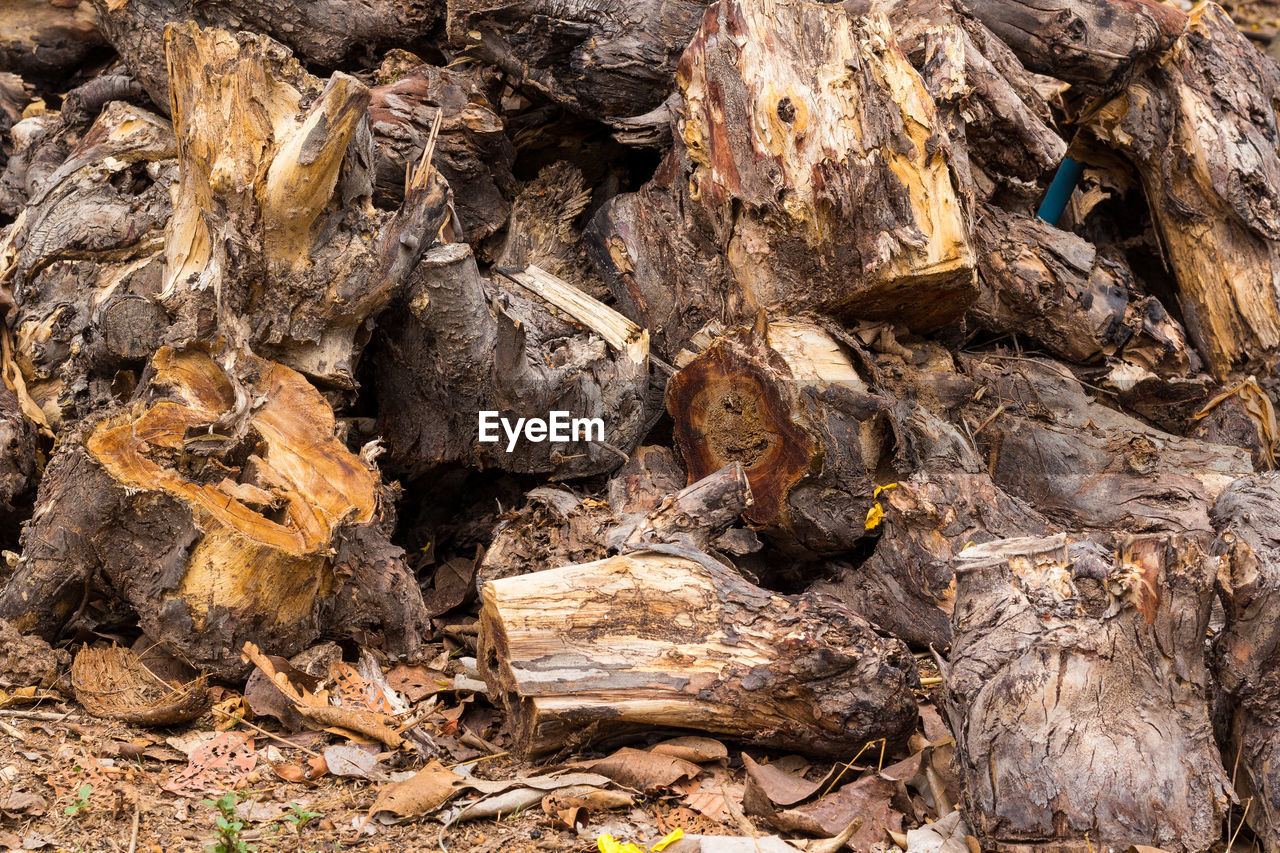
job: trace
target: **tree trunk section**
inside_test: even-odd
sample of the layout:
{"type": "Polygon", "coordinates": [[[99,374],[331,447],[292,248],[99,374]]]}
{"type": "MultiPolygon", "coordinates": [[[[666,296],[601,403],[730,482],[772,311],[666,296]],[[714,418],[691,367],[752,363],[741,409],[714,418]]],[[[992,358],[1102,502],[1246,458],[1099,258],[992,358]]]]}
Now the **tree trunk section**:
{"type": "Polygon", "coordinates": [[[1210,727],[1204,654],[1215,570],[1194,540],[1153,535],[1124,541],[1118,555],[1089,541],[1068,544],[1065,535],[1043,539],[1012,539],[971,548],[958,556],[953,645],[945,675],[965,817],[984,849],[1004,851],[1058,851],[1123,850],[1136,843],[1178,853],[1199,853],[1217,842],[1231,787],[1210,727]]]}
{"type": "Polygon", "coordinates": [[[884,737],[891,745],[903,742],[915,725],[915,661],[900,642],[878,638],[865,622],[839,603],[824,597],[775,595],[749,584],[729,568],[660,553],[640,552],[593,563],[565,567],[489,583],[484,586],[479,646],[480,671],[515,723],[518,750],[535,756],[621,732],[649,733],[660,727],[717,733],[757,745],[832,757],[848,757],[868,742],[884,737]]]}

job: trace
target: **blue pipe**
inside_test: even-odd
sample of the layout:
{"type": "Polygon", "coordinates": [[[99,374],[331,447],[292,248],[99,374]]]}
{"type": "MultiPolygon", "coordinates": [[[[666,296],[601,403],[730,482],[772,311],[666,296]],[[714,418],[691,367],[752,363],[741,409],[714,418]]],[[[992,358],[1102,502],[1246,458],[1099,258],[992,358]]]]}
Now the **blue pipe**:
{"type": "Polygon", "coordinates": [[[1037,217],[1056,226],[1064,211],[1072,192],[1083,174],[1084,164],[1067,156],[1060,164],[1048,190],[1037,212],[1037,217]]]}

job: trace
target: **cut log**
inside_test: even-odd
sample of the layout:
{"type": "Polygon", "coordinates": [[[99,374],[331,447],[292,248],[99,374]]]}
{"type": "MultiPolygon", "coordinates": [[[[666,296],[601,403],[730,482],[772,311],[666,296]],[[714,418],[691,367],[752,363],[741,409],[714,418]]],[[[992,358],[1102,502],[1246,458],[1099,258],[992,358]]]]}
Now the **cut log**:
{"type": "Polygon", "coordinates": [[[833,595],[879,629],[918,648],[946,649],[952,643],[951,618],[955,594],[954,559],[966,548],[996,539],[1047,534],[1051,525],[1029,505],[998,488],[987,475],[922,471],[882,492],[878,499],[884,518],[876,529],[880,536],[873,554],[859,565],[838,560],[827,567],[836,574],[832,580],[814,583],[809,591],[833,595]]]}
{"type": "Polygon", "coordinates": [[[247,30],[276,38],[312,65],[335,69],[363,56],[368,51],[393,47],[414,49],[440,17],[439,6],[419,0],[313,0],[304,4],[279,0],[92,0],[103,35],[119,54],[134,77],[143,84],[158,108],[169,108],[169,70],[165,61],[164,31],[167,24],[188,22],[235,31],[247,30]]]}
{"type": "Polygon", "coordinates": [[[1221,494],[1212,512],[1219,534],[1213,550],[1224,558],[1218,575],[1227,625],[1214,642],[1214,673],[1226,697],[1228,728],[1224,756],[1238,765],[1234,777],[1238,798],[1253,804],[1244,817],[1267,853],[1280,849],[1280,763],[1276,761],[1280,738],[1280,642],[1275,615],[1280,602],[1280,530],[1280,474],[1271,472],[1237,481],[1221,494]]]}
{"type": "Polygon", "coordinates": [[[891,317],[923,330],[937,327],[959,315],[974,295],[973,263],[940,123],[921,78],[899,51],[884,14],[853,18],[838,3],[731,0],[714,5],[681,59],[674,149],[640,192],[614,197],[595,217],[589,231],[592,256],[625,313],[653,332],[659,354],[671,357],[696,330],[713,321],[729,324],[748,319],[762,308],[776,314],[812,310],[848,317],[891,317]]]}
{"type": "Polygon", "coordinates": [[[644,113],[662,103],[671,90],[676,61],[702,18],[707,3],[702,0],[646,0],[624,7],[594,0],[583,4],[550,7],[532,0],[448,0],[447,27],[451,45],[503,71],[515,83],[592,118],[620,118],[644,113]]]}
{"type": "Polygon", "coordinates": [[[1067,81],[1092,93],[1122,85],[1128,76],[1166,52],[1187,27],[1187,16],[1175,6],[1152,0],[970,0],[965,4],[988,27],[1013,50],[1029,69],[1067,81]]]}
{"type": "Polygon", "coordinates": [[[1072,530],[1091,529],[1106,535],[1128,532],[1210,532],[1208,509],[1230,481],[1254,471],[1248,451],[1175,436],[1092,400],[1068,369],[1051,362],[1030,358],[964,357],[965,370],[985,388],[981,403],[970,406],[967,417],[973,431],[982,426],[974,441],[995,482],[1011,494],[1020,497],[1063,528],[1072,530]]]}
{"type": "Polygon", "coordinates": [[[325,631],[384,630],[390,651],[409,654],[417,650],[427,622],[418,586],[382,529],[385,499],[377,470],[334,439],[334,415],[321,395],[297,372],[264,360],[242,356],[240,380],[258,404],[250,413],[242,437],[224,435],[218,425],[237,405],[237,390],[226,373],[204,351],[160,349],[152,361],[150,378],[136,402],[64,439],[45,474],[18,568],[0,596],[0,614],[20,628],[51,638],[73,621],[94,586],[134,607],[143,630],[181,660],[227,678],[246,671],[239,652],[245,641],[262,643],[286,655],[303,650],[325,631]]]}
{"type": "Polygon", "coordinates": [[[39,81],[47,85],[57,85],[80,69],[81,63],[93,52],[102,48],[104,43],[96,25],[94,10],[91,3],[42,0],[6,0],[0,19],[0,69],[21,74],[33,81],[39,81]]]}
{"type": "Polygon", "coordinates": [[[1187,343],[1181,327],[1155,298],[1136,294],[1131,271],[1122,260],[1105,257],[1086,241],[1040,219],[1009,212],[987,205],[980,209],[975,232],[981,281],[980,294],[970,310],[970,316],[989,331],[1025,333],[1057,357],[1083,364],[1118,356],[1162,376],[1182,376],[1198,371],[1201,362],[1187,343]]]}
{"type": "Polygon", "coordinates": [[[658,553],[642,552],[488,583],[483,589],[478,661],[482,674],[513,720],[519,751],[534,755],[586,744],[612,734],[670,728],[717,733],[755,744],[828,757],[849,757],[870,741],[886,737],[890,749],[911,734],[916,718],[914,660],[901,642],[879,638],[865,622],[837,601],[821,596],[777,596],[752,585],[725,566],[658,553]]]}
{"type": "Polygon", "coordinates": [[[387,61],[379,71],[379,79],[392,79],[371,89],[369,115],[376,146],[375,201],[382,206],[397,207],[403,202],[407,177],[422,159],[438,112],[443,116],[436,139],[433,162],[453,191],[458,216],[467,240],[476,243],[504,226],[510,207],[508,196],[516,179],[510,174],[515,152],[489,96],[493,74],[480,71],[444,69],[418,63],[406,70],[391,70],[387,61]]]}
{"type": "Polygon", "coordinates": [[[666,400],[677,444],[693,483],[736,461],[744,466],[754,501],[744,518],[768,532],[777,543],[830,553],[849,549],[865,534],[864,523],[873,501],[874,477],[887,450],[887,402],[872,391],[866,364],[851,347],[840,343],[821,327],[806,321],[783,320],[735,329],[718,338],[669,379],[666,400]]]}
{"type": "Polygon", "coordinates": [[[492,284],[481,276],[468,245],[455,242],[430,251],[416,267],[403,305],[383,322],[375,364],[380,426],[392,463],[415,476],[451,461],[521,473],[542,473],[560,479],[608,472],[623,463],[648,426],[648,336],[623,316],[538,268],[507,274],[492,284]],[[603,429],[572,430],[566,422],[567,441],[547,434],[535,441],[523,435],[514,441],[498,424],[503,417],[514,430],[520,418],[548,419],[554,410],[571,419],[599,419],[603,429]],[[480,412],[490,412],[488,437],[480,435],[480,412]]]}
{"type": "Polygon", "coordinates": [[[1130,158],[1137,168],[1159,232],[1166,262],[1176,276],[1179,297],[1188,332],[1213,371],[1223,380],[1237,367],[1270,366],[1280,349],[1280,218],[1274,201],[1280,197],[1280,161],[1270,153],[1280,148],[1280,134],[1275,105],[1280,102],[1280,68],[1249,41],[1216,4],[1206,2],[1191,12],[1188,32],[1158,62],[1133,79],[1125,90],[1093,115],[1088,126],[1097,137],[1130,158]]]}
{"type": "Polygon", "coordinates": [[[1198,853],[1217,843],[1231,788],[1210,725],[1204,637],[1209,623],[1215,567],[1192,539],[1149,535],[1124,542],[1118,555],[1087,541],[1068,545],[1065,535],[1043,539],[1012,539],[967,549],[958,558],[953,645],[945,675],[964,816],[983,849],[1018,851],[1046,850],[1082,853],[1144,845],[1178,853],[1198,853]]]}

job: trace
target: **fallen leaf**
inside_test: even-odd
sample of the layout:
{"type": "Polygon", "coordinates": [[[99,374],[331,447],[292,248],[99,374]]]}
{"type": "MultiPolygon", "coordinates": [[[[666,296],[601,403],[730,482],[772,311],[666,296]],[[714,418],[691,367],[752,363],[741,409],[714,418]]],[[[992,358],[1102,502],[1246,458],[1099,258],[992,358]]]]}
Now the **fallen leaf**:
{"type": "Polygon", "coordinates": [[[744,809],[747,814],[768,816],[779,807],[784,808],[805,801],[822,789],[824,780],[813,781],[781,769],[775,764],[759,764],[744,752],[742,756],[747,778],[744,796],[744,809]]]}
{"type": "Polygon", "coordinates": [[[952,737],[951,731],[936,709],[930,704],[924,703],[919,706],[919,712],[922,724],[922,729],[925,736],[931,743],[936,743],[940,740],[952,737]]]}
{"type": "Polygon", "coordinates": [[[424,665],[411,666],[401,663],[386,674],[387,682],[393,689],[402,694],[412,702],[416,702],[428,696],[448,688],[452,682],[451,676],[424,665]]]}
{"type": "Polygon", "coordinates": [[[847,785],[813,802],[779,812],[769,820],[778,830],[828,837],[837,835],[857,817],[864,817],[863,823],[848,842],[848,846],[856,850],[868,850],[874,844],[887,840],[887,832],[901,833],[903,823],[903,814],[892,807],[892,802],[897,789],[897,782],[874,773],[847,785]]]}
{"type": "Polygon", "coordinates": [[[586,770],[604,775],[621,785],[649,793],[668,787],[681,779],[696,778],[702,771],[698,765],[677,757],[652,753],[630,748],[622,748],[608,757],[574,762],[564,766],[586,770]]]}
{"type": "Polygon", "coordinates": [[[287,782],[299,783],[305,780],[305,772],[300,766],[293,764],[278,764],[272,768],[278,777],[287,782]]]}
{"type": "Polygon", "coordinates": [[[368,814],[371,818],[385,811],[399,817],[412,817],[428,813],[436,810],[459,792],[456,784],[465,778],[448,770],[434,760],[413,776],[402,781],[389,783],[381,788],[368,814]]]}
{"type": "Polygon", "coordinates": [[[48,804],[43,798],[33,793],[11,790],[6,792],[0,792],[0,813],[13,818],[26,815],[27,816],[37,817],[45,813],[48,804]]]}
{"type": "Polygon", "coordinates": [[[576,793],[556,792],[544,796],[541,803],[544,813],[560,823],[563,828],[573,829],[588,822],[590,813],[628,807],[634,804],[634,799],[629,793],[596,788],[588,790],[576,789],[576,793]]]}
{"type": "Polygon", "coordinates": [[[666,848],[666,853],[797,853],[798,848],[789,844],[780,837],[775,835],[750,838],[734,836],[709,836],[687,835],[676,843],[666,848]]]}
{"type": "Polygon", "coordinates": [[[953,811],[934,822],[909,831],[907,835],[908,844],[906,853],[969,853],[966,837],[969,831],[959,811],[953,811]]]}
{"type": "Polygon", "coordinates": [[[384,714],[394,714],[397,709],[379,684],[364,677],[353,667],[343,662],[338,662],[330,666],[330,676],[335,684],[335,689],[344,707],[362,708],[384,714]]]}
{"type": "Polygon", "coordinates": [[[336,776],[360,778],[376,781],[380,781],[386,778],[386,774],[378,767],[378,759],[376,754],[357,746],[347,745],[335,745],[324,748],[323,755],[329,773],[336,776]]]}
{"type": "Polygon", "coordinates": [[[728,759],[728,749],[719,741],[708,737],[688,736],[671,739],[657,744],[650,748],[651,753],[676,757],[694,763],[705,763],[728,759]]]}
{"type": "Polygon", "coordinates": [[[188,766],[161,787],[165,790],[183,796],[195,796],[215,789],[225,791],[250,773],[256,765],[253,736],[247,733],[230,731],[219,734],[194,748],[190,753],[188,766]]]}

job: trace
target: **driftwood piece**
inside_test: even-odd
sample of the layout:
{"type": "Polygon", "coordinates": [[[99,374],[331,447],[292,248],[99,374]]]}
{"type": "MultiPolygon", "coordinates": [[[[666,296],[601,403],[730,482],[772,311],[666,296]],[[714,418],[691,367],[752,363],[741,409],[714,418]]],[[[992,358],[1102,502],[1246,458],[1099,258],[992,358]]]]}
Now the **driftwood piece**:
{"type": "Polygon", "coordinates": [[[621,732],[649,732],[658,727],[718,733],[755,744],[826,756],[847,756],[881,736],[892,746],[906,739],[916,722],[914,660],[901,642],[880,638],[847,607],[827,597],[775,595],[752,585],[724,566],[655,552],[640,552],[488,583],[483,590],[478,660],[482,674],[514,722],[518,749],[533,756],[621,732]]]}
{"type": "Polygon", "coordinates": [[[775,313],[815,310],[842,316],[892,317],[922,329],[935,328],[960,314],[974,294],[972,257],[935,107],[919,76],[898,50],[889,22],[882,13],[852,18],[839,3],[734,0],[713,6],[681,59],[673,135],[677,144],[640,192],[617,196],[600,210],[589,229],[592,255],[624,312],[654,333],[658,353],[670,356],[707,322],[735,323],[763,308],[775,313]]]}
{"type": "Polygon", "coordinates": [[[984,428],[974,437],[977,448],[995,482],[1009,493],[1025,500],[1064,529],[1093,529],[1110,536],[1123,532],[1210,532],[1208,511],[1216,497],[1232,480],[1254,471],[1248,451],[1171,435],[1091,399],[1067,368],[1041,359],[965,358],[964,362],[971,377],[985,387],[982,403],[969,409],[971,429],[984,428]]]}
{"type": "Polygon", "coordinates": [[[297,372],[261,359],[241,357],[243,391],[258,401],[239,436],[226,435],[218,425],[237,407],[237,386],[210,356],[198,350],[162,349],[153,358],[151,378],[134,403],[64,439],[46,471],[17,571],[0,594],[0,614],[20,628],[52,638],[76,616],[91,588],[101,583],[135,609],[144,631],[180,659],[228,678],[243,673],[239,650],[250,639],[290,655],[305,648],[325,631],[384,630],[390,650],[410,654],[418,648],[426,620],[419,588],[382,529],[385,499],[377,470],[334,439],[334,415],[322,396],[297,372]]]}
{"type": "Polygon", "coordinates": [[[1095,93],[1123,83],[1127,76],[1169,49],[1186,28],[1187,16],[1176,7],[1156,0],[1007,0],[971,0],[965,5],[1014,51],[1029,69],[1070,82],[1095,93]]]}
{"type": "Polygon", "coordinates": [[[1125,851],[1132,843],[1182,853],[1206,850],[1219,840],[1230,787],[1210,726],[1204,637],[1209,623],[1215,568],[1192,539],[1149,535],[1124,542],[1118,555],[1087,541],[1068,544],[1065,536],[1005,540],[965,550],[958,558],[953,647],[945,673],[964,815],[984,850],[1125,851]]]}
{"type": "Polygon", "coordinates": [[[450,186],[460,222],[468,240],[476,243],[504,226],[510,206],[508,195],[515,180],[510,171],[516,153],[505,132],[503,120],[490,100],[488,75],[481,72],[445,69],[419,64],[403,73],[393,72],[394,79],[370,89],[369,120],[376,144],[375,201],[384,206],[398,206],[403,201],[407,177],[422,159],[437,113],[442,115],[432,162],[450,186]]]}
{"type": "Polygon", "coordinates": [[[1131,159],[1137,168],[1159,233],[1165,260],[1176,276],[1180,301],[1188,332],[1213,372],[1222,380],[1235,368],[1273,362],[1280,345],[1280,218],[1275,202],[1280,195],[1280,160],[1271,155],[1280,145],[1280,133],[1275,106],[1280,100],[1280,66],[1257,50],[1216,4],[1206,2],[1192,11],[1188,31],[1160,60],[1131,81],[1125,90],[1093,115],[1088,126],[1096,136],[1131,159]]]}
{"type": "Polygon", "coordinates": [[[1275,609],[1280,605],[1280,514],[1280,475],[1273,472],[1238,480],[1222,493],[1213,509],[1213,519],[1220,532],[1213,549],[1224,559],[1219,579],[1227,625],[1214,642],[1214,673],[1227,699],[1228,727],[1224,756],[1237,765],[1234,784],[1241,800],[1252,804],[1245,817],[1267,853],[1280,850],[1280,765],[1275,759],[1280,740],[1280,635],[1276,629],[1275,609]]]}
{"type": "Polygon", "coordinates": [[[164,30],[167,24],[193,21],[200,25],[235,31],[247,30],[270,36],[288,46],[300,57],[321,68],[336,68],[363,56],[366,51],[396,47],[413,49],[440,17],[439,6],[419,0],[314,0],[304,3],[269,0],[92,0],[103,35],[120,55],[134,77],[145,87],[155,104],[165,110],[169,103],[169,72],[165,62],[164,30]]]}
{"type": "Polygon", "coordinates": [[[886,401],[872,390],[867,369],[856,352],[813,323],[792,319],[735,329],[718,338],[682,368],[667,382],[666,408],[673,419],[675,440],[693,483],[735,461],[744,466],[754,501],[744,518],[766,530],[779,544],[796,545],[819,552],[845,551],[865,535],[864,522],[873,501],[874,475],[887,449],[886,401]]]}
{"type": "Polygon", "coordinates": [[[617,118],[637,115],[659,106],[671,91],[676,62],[702,18],[707,4],[701,0],[645,0],[625,7],[595,0],[578,5],[549,6],[528,0],[448,0],[447,27],[451,45],[504,71],[513,81],[545,97],[594,118],[617,118]]]}
{"type": "Polygon", "coordinates": [[[1029,505],[999,489],[986,474],[921,471],[882,492],[878,499],[884,517],[877,529],[880,537],[871,556],[859,564],[838,560],[827,567],[836,574],[830,581],[816,582],[809,590],[837,597],[879,629],[916,647],[943,650],[952,642],[951,618],[955,595],[954,560],[965,548],[998,539],[1048,534],[1049,523],[1029,505]]]}
{"type": "Polygon", "coordinates": [[[402,307],[384,321],[375,366],[381,432],[394,465],[417,475],[449,461],[564,478],[607,472],[619,466],[638,443],[647,424],[648,336],[630,321],[557,278],[532,267],[489,282],[481,276],[467,244],[453,243],[431,250],[416,267],[402,307]],[[599,419],[603,428],[576,430],[566,421],[567,439],[544,434],[539,442],[523,436],[513,441],[497,420],[504,417],[514,430],[518,419],[548,419],[555,410],[572,419],[599,419]],[[480,412],[492,412],[487,441],[480,431],[480,412]]]}
{"type": "Polygon", "coordinates": [[[1198,370],[1201,362],[1187,343],[1182,328],[1154,297],[1136,294],[1132,274],[1124,261],[1103,256],[1091,243],[1038,219],[987,206],[980,209],[975,230],[980,278],[979,296],[970,310],[970,316],[989,331],[1025,333],[1061,359],[1086,364],[1117,355],[1161,376],[1182,375],[1198,370]]]}

